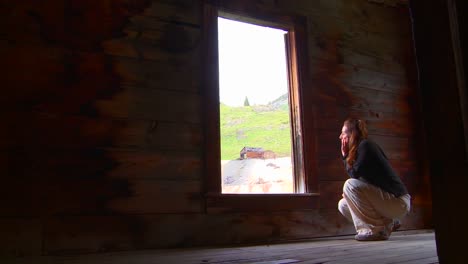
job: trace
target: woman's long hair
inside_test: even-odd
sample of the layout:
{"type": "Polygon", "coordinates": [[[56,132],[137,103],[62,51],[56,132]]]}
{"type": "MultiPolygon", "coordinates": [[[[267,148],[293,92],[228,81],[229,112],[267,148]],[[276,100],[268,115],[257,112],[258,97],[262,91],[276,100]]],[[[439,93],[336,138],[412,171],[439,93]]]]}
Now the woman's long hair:
{"type": "Polygon", "coordinates": [[[358,146],[362,140],[368,138],[368,132],[367,127],[364,121],[359,119],[348,118],[348,119],[344,121],[344,126],[346,126],[349,133],[350,134],[348,147],[349,147],[348,155],[346,161],[349,166],[352,166],[356,160],[358,146]]]}

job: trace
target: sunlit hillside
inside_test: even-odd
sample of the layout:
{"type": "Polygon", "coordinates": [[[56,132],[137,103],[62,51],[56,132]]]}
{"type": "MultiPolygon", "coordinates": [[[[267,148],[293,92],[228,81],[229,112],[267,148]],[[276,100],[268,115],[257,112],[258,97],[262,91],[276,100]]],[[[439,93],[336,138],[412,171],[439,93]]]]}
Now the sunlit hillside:
{"type": "Polygon", "coordinates": [[[246,146],[251,147],[260,147],[266,150],[271,150],[279,157],[286,157],[291,155],[291,137],[287,93],[266,105],[243,106],[239,107],[232,107],[222,104],[220,106],[221,138],[221,160],[231,160],[239,158],[239,154],[242,148],[246,146]]]}

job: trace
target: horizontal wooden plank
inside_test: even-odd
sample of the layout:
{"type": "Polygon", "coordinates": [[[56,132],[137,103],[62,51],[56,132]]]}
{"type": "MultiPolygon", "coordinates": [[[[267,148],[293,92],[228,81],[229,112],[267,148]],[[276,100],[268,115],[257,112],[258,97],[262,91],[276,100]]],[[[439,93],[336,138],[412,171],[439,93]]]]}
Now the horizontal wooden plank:
{"type": "Polygon", "coordinates": [[[2,238],[0,241],[0,259],[4,259],[5,256],[10,256],[21,257],[33,255],[34,256],[42,255],[43,227],[43,223],[40,218],[0,218],[0,234],[2,234],[2,238]]]}
{"type": "Polygon", "coordinates": [[[327,61],[318,60],[313,62],[310,67],[311,84],[318,88],[328,89],[332,89],[332,91],[341,91],[347,89],[352,89],[349,87],[360,87],[394,93],[401,93],[408,89],[408,82],[407,77],[397,76],[382,72],[378,72],[364,68],[352,67],[354,66],[327,62],[327,61]]]}
{"type": "Polygon", "coordinates": [[[366,121],[368,128],[369,133],[376,135],[389,136],[404,137],[414,139],[419,133],[416,122],[418,122],[410,116],[400,118],[393,116],[385,114],[380,114],[372,118],[367,119],[366,121]]]}
{"type": "Polygon", "coordinates": [[[135,36],[137,35],[137,32],[128,30],[126,31],[127,38],[114,39],[103,42],[104,51],[108,54],[115,56],[130,57],[128,58],[143,59],[141,54],[140,54],[138,49],[136,48],[135,43],[129,40],[128,37],[135,36]]]}
{"type": "Polygon", "coordinates": [[[319,194],[248,194],[245,195],[241,194],[214,194],[212,195],[208,194],[206,200],[207,211],[210,213],[243,212],[256,212],[263,211],[268,212],[300,210],[314,209],[317,208],[318,201],[321,199],[319,194]]]}
{"type": "Polygon", "coordinates": [[[140,213],[190,213],[202,211],[201,186],[200,181],[196,180],[188,181],[172,181],[112,179],[102,176],[89,179],[55,179],[47,181],[47,179],[32,181],[34,180],[23,181],[6,179],[1,187],[2,193],[0,204],[2,208],[0,216],[28,216],[80,214],[106,214],[123,213],[127,214],[140,213]]]}
{"type": "MultiPolygon", "coordinates": [[[[344,32],[342,36],[342,46],[345,48],[349,48],[356,52],[383,59],[385,61],[399,65],[402,65],[406,60],[405,56],[411,54],[412,41],[411,34],[409,34],[402,36],[386,34],[388,32],[378,33],[374,33],[353,29],[344,32]]],[[[411,29],[411,25],[408,19],[403,18],[408,23],[404,25],[399,25],[395,24],[396,27],[400,26],[403,32],[411,29]]]]}
{"type": "MultiPolygon", "coordinates": [[[[44,150],[40,148],[35,150],[26,151],[12,150],[0,151],[0,174],[4,176],[6,182],[13,180],[23,181],[32,180],[31,184],[38,184],[34,180],[39,178],[45,183],[63,179],[73,180],[82,179],[98,179],[105,177],[118,179],[171,180],[177,181],[192,180],[200,180],[202,176],[202,158],[198,152],[182,151],[134,150],[108,149],[55,150],[44,150]]],[[[9,188],[6,184],[5,188],[9,188]]]]}
{"type": "Polygon", "coordinates": [[[119,135],[127,126],[126,122],[121,120],[97,119],[80,116],[70,116],[50,114],[38,112],[5,112],[1,116],[5,119],[8,126],[0,131],[0,148],[5,149],[24,148],[25,145],[32,150],[37,148],[48,149],[62,149],[77,148],[81,149],[99,147],[111,146],[115,140],[119,135]],[[29,129],[23,129],[26,119],[29,129]]]}
{"type": "Polygon", "coordinates": [[[353,68],[363,68],[379,72],[384,72],[396,76],[403,76],[408,73],[409,68],[415,70],[415,60],[411,50],[412,40],[409,36],[405,37],[392,36],[384,37],[363,32],[358,32],[350,33],[336,29],[336,25],[331,22],[335,27],[329,32],[314,32],[313,29],[309,30],[308,52],[313,60],[321,60],[338,65],[347,65],[353,68]],[[396,46],[389,46],[388,42],[393,42],[396,46]],[[364,38],[361,43],[353,43],[361,41],[358,38],[364,38]],[[365,37],[359,36],[364,34],[365,37]]]}
{"type": "Polygon", "coordinates": [[[127,146],[148,149],[159,149],[183,151],[190,151],[199,150],[201,146],[202,132],[201,125],[193,124],[165,122],[149,121],[128,121],[126,126],[118,135],[113,146],[127,146]]]}
{"type": "Polygon", "coordinates": [[[122,38],[117,38],[105,41],[102,44],[106,53],[110,55],[134,58],[139,59],[159,61],[171,61],[176,60],[179,62],[191,63],[192,60],[200,64],[201,58],[199,57],[200,51],[201,33],[200,29],[196,28],[170,24],[167,24],[158,31],[154,30],[147,30],[139,32],[131,28],[125,28],[126,36],[122,38]]]}
{"type": "Polygon", "coordinates": [[[402,225],[401,230],[429,229],[435,228],[434,227],[432,206],[429,204],[416,204],[412,201],[410,212],[402,220],[402,225]]]}
{"type": "Polygon", "coordinates": [[[167,181],[131,180],[129,183],[129,188],[132,195],[125,197],[116,198],[111,200],[109,204],[110,209],[116,212],[128,214],[157,213],[198,213],[202,212],[202,204],[203,200],[200,194],[202,185],[199,180],[185,181],[167,181]]]}
{"type": "Polygon", "coordinates": [[[317,133],[317,144],[316,149],[317,155],[316,155],[318,159],[329,159],[333,158],[334,159],[340,156],[341,155],[340,150],[341,143],[340,142],[338,136],[340,135],[336,134],[333,134],[327,131],[321,133],[317,133]]]}
{"type": "Polygon", "coordinates": [[[8,126],[0,130],[0,149],[9,149],[20,148],[26,145],[32,149],[41,148],[42,150],[49,149],[77,149],[110,147],[119,148],[164,149],[167,150],[197,150],[201,147],[202,130],[199,124],[190,124],[177,121],[172,122],[138,119],[133,120],[127,119],[95,118],[84,116],[60,115],[37,112],[5,112],[0,115],[8,126]],[[25,120],[27,119],[28,129],[24,129],[25,120]]]}
{"type": "Polygon", "coordinates": [[[344,181],[340,180],[342,181],[321,181],[319,184],[319,189],[322,195],[320,201],[320,208],[322,209],[337,210],[338,201],[342,198],[343,188],[344,181]]]}
{"type": "Polygon", "coordinates": [[[201,123],[201,98],[199,94],[194,94],[164,90],[153,90],[137,88],[137,87],[126,86],[122,92],[109,99],[100,100],[96,103],[96,107],[101,115],[106,116],[120,118],[135,118],[177,122],[197,123],[201,123]]]}
{"type": "Polygon", "coordinates": [[[9,110],[18,109],[30,111],[35,110],[64,113],[84,113],[89,115],[96,114],[96,110],[94,106],[95,101],[101,98],[109,98],[120,90],[119,78],[112,68],[112,64],[108,57],[102,52],[80,52],[67,49],[20,44],[8,46],[9,53],[6,59],[9,66],[9,72],[6,87],[15,87],[7,90],[7,95],[1,98],[2,107],[9,110]],[[37,67],[38,63],[42,67],[37,67]]]}
{"type": "Polygon", "coordinates": [[[389,241],[370,243],[356,243],[352,236],[323,238],[306,241],[288,241],[284,243],[262,243],[254,245],[241,245],[221,247],[176,249],[148,250],[138,252],[126,251],[109,254],[88,254],[64,257],[60,256],[33,258],[31,262],[43,263],[48,262],[53,263],[63,261],[64,264],[71,263],[100,263],[132,263],[139,264],[146,263],[150,260],[156,259],[163,263],[202,263],[206,262],[221,263],[250,263],[267,264],[310,263],[323,263],[327,262],[334,263],[340,262],[347,263],[366,263],[384,263],[396,261],[412,264],[423,264],[438,263],[435,238],[433,230],[420,230],[403,232],[393,235],[389,241]]]}
{"type": "Polygon", "coordinates": [[[293,2],[285,1],[277,1],[278,9],[285,10],[292,12],[298,12],[302,14],[308,14],[312,17],[320,16],[318,20],[329,23],[324,23],[323,27],[331,27],[335,23],[339,23],[349,27],[358,28],[364,31],[376,33],[385,33],[399,35],[407,35],[411,34],[409,26],[409,11],[406,3],[400,1],[401,6],[382,5],[383,0],[378,3],[372,3],[372,1],[361,1],[357,0],[349,1],[341,1],[337,0],[325,1],[321,1],[316,3],[305,0],[298,0],[293,2]],[[403,24],[407,27],[402,27],[403,24]]]}
{"type": "MultiPolygon", "coordinates": [[[[25,54],[24,58],[12,57],[5,60],[11,61],[7,76],[6,87],[15,87],[15,89],[9,89],[6,95],[0,99],[3,108],[11,110],[15,109],[28,110],[35,109],[50,112],[96,115],[105,114],[100,112],[100,105],[121,107],[119,117],[130,115],[134,112],[136,118],[150,117],[150,119],[159,119],[150,114],[152,108],[159,108],[158,115],[166,121],[172,112],[177,112],[184,107],[197,107],[197,96],[200,80],[197,74],[198,70],[181,69],[178,71],[185,71],[190,76],[184,77],[175,73],[167,75],[166,71],[188,64],[182,62],[174,64],[166,69],[147,64],[125,63],[121,60],[115,63],[115,70],[112,69],[112,62],[103,54],[96,53],[78,52],[65,53],[59,50],[44,50],[40,48],[31,48],[27,46],[14,47],[13,53],[25,54]],[[172,80],[181,80],[173,83],[180,86],[174,90],[187,91],[192,93],[172,93],[168,90],[174,89],[171,85],[172,80]],[[153,79],[158,76],[167,76],[166,82],[153,79]],[[39,71],[36,66],[38,62],[44,65],[39,71]],[[142,117],[136,110],[143,106],[142,117]],[[74,66],[64,67],[63,60],[74,66]],[[29,60],[27,56],[37,58],[34,62],[29,60]],[[140,72],[141,67],[147,68],[145,72],[140,72]],[[114,99],[120,102],[111,103],[114,99]],[[171,107],[172,103],[179,107],[171,107]],[[43,54],[38,57],[34,54],[43,54]],[[140,75],[134,75],[138,71],[140,75]]],[[[197,109],[192,108],[186,113],[180,114],[185,118],[193,115],[192,122],[198,122],[197,109]]],[[[198,68],[192,63],[190,68],[198,68]]]]}
{"type": "Polygon", "coordinates": [[[200,90],[201,80],[201,68],[198,64],[192,63],[180,63],[176,60],[160,61],[145,61],[120,57],[115,57],[113,60],[114,66],[116,71],[120,77],[121,84],[125,86],[134,86],[142,88],[184,91],[195,93],[200,90]]]}
{"type": "MultiPolygon", "coordinates": [[[[329,211],[317,211],[313,210],[305,212],[288,212],[240,214],[216,214],[212,215],[200,214],[194,214],[186,215],[176,214],[112,216],[70,216],[48,218],[45,229],[44,254],[61,254],[99,252],[147,248],[190,247],[209,244],[213,246],[228,245],[243,243],[272,243],[301,238],[306,239],[334,235],[348,235],[355,234],[354,226],[345,219],[337,210],[329,211]]],[[[403,229],[417,227],[408,220],[403,222],[403,229]]],[[[304,249],[304,244],[293,244],[295,250],[304,249]]],[[[315,245],[324,241],[330,242],[330,239],[321,239],[312,243],[315,245]]],[[[359,245],[352,240],[348,241],[354,245],[359,245]]],[[[346,241],[340,240],[338,244],[342,245],[346,241]]],[[[290,251],[281,251],[283,256],[290,251]]],[[[382,245],[387,249],[389,245],[382,245]]],[[[225,252],[222,248],[220,253],[225,252]]],[[[344,247],[349,248],[351,244],[344,247]]],[[[417,225],[419,229],[422,225],[417,225]]]]}
{"type": "MultiPolygon", "coordinates": [[[[201,4],[197,1],[186,1],[180,0],[176,1],[172,0],[152,0],[150,6],[143,11],[142,16],[149,17],[154,17],[161,20],[182,23],[197,25],[201,25],[201,4]]],[[[137,24],[135,25],[141,26],[135,21],[136,17],[132,17],[131,22],[137,24]]]]}
{"type": "Polygon", "coordinates": [[[0,194],[0,202],[2,209],[0,216],[24,216],[49,214],[106,213],[111,213],[115,210],[109,207],[110,200],[120,200],[115,204],[116,208],[136,211],[140,208],[147,208],[164,211],[185,210],[192,211],[201,206],[199,201],[194,201],[200,193],[201,160],[198,154],[181,152],[170,152],[148,153],[93,149],[74,151],[44,151],[40,149],[33,151],[8,151],[0,153],[1,173],[4,176],[0,194]],[[167,203],[161,198],[151,196],[153,191],[160,195],[175,195],[173,203],[167,203]],[[132,209],[133,204],[131,199],[137,199],[136,209],[132,209]],[[151,179],[148,184],[142,184],[141,181],[151,179]],[[134,185],[143,186],[143,191],[134,185]],[[155,200],[161,201],[160,206],[155,200]],[[149,202],[144,203],[138,199],[149,202]],[[151,190],[147,188],[156,188],[151,190]]]}
{"type": "Polygon", "coordinates": [[[299,13],[308,17],[309,46],[309,51],[312,57],[338,62],[342,61],[342,57],[346,56],[345,50],[351,50],[356,53],[362,54],[370,57],[375,58],[390,64],[401,67],[407,55],[411,52],[412,42],[409,9],[404,10],[395,8],[385,8],[378,10],[371,5],[362,2],[350,1],[346,2],[340,1],[333,1],[327,2],[328,7],[323,7],[331,11],[325,12],[319,8],[323,5],[305,1],[299,1],[296,3],[282,3],[282,12],[294,12],[299,13]],[[348,7],[342,9],[338,8],[334,5],[344,5],[348,7]],[[393,17],[388,20],[381,19],[384,17],[393,17]]]}
{"type": "Polygon", "coordinates": [[[125,1],[119,1],[111,4],[107,1],[93,2],[95,1],[82,1],[70,3],[65,3],[62,1],[53,0],[50,5],[46,6],[34,1],[30,2],[16,3],[5,3],[4,7],[6,16],[2,20],[2,32],[8,32],[2,35],[11,40],[19,42],[23,40],[35,42],[49,43],[52,45],[59,45],[74,49],[85,50],[99,50],[101,41],[119,35],[119,31],[126,23],[129,16],[141,13],[148,5],[150,1],[138,0],[129,2],[125,1]]]}
{"type": "Polygon", "coordinates": [[[357,68],[349,66],[342,66],[345,68],[345,72],[349,73],[349,75],[344,75],[342,81],[346,84],[358,87],[363,87],[385,91],[396,92],[406,90],[408,84],[406,78],[392,75],[386,73],[373,71],[369,69],[363,68],[357,68]]]}
{"type": "Polygon", "coordinates": [[[408,69],[409,65],[403,64],[404,61],[400,61],[381,58],[368,53],[368,51],[354,50],[352,46],[342,46],[337,55],[337,63],[345,65],[349,65],[353,67],[364,68],[377,72],[384,72],[392,75],[399,76],[404,76],[408,69]]]}
{"type": "Polygon", "coordinates": [[[410,104],[415,102],[411,102],[414,96],[410,96],[408,91],[403,91],[397,94],[378,90],[354,86],[345,86],[342,91],[330,89],[323,86],[318,86],[317,91],[320,97],[325,99],[323,102],[319,101],[319,105],[335,102],[336,106],[340,106],[358,110],[366,110],[376,112],[382,112],[382,113],[407,116],[410,114],[412,109],[410,104]]]}
{"type": "Polygon", "coordinates": [[[0,201],[2,209],[1,216],[38,216],[60,214],[100,214],[113,213],[108,207],[109,200],[121,197],[128,197],[132,195],[129,189],[128,181],[119,179],[115,179],[109,180],[102,176],[89,179],[58,179],[54,178],[53,180],[41,179],[36,180],[30,179],[24,181],[13,179],[4,179],[5,185],[0,186],[3,193],[0,201]]]}
{"type": "Polygon", "coordinates": [[[62,77],[64,73],[63,59],[64,50],[59,47],[32,44],[16,43],[0,39],[0,50],[2,50],[2,56],[4,65],[9,65],[4,69],[5,73],[4,76],[3,91],[4,95],[0,98],[1,108],[17,107],[21,106],[16,104],[24,104],[30,101],[37,101],[40,97],[42,93],[46,94],[58,86],[63,87],[63,81],[62,77]],[[41,64],[41,68],[36,66],[41,64]]]}
{"type": "MultiPolygon", "coordinates": [[[[282,12],[288,14],[309,15],[313,22],[320,21],[319,25],[326,31],[331,32],[330,28],[335,27],[338,23],[343,31],[350,28],[357,29],[367,32],[376,33],[384,33],[401,36],[411,35],[408,4],[400,1],[398,5],[392,4],[382,4],[383,0],[376,3],[357,1],[338,1],[334,0],[330,1],[312,2],[305,0],[299,0],[292,2],[282,0],[278,1],[271,0],[267,1],[262,1],[219,1],[219,5],[226,8],[237,10],[247,9],[254,10],[254,9],[267,10],[271,12],[282,12]]],[[[386,1],[387,3],[396,1],[386,1]]]]}
{"type": "MultiPolygon", "coordinates": [[[[0,31],[3,32],[1,39],[4,39],[18,41],[18,43],[33,43],[37,45],[44,44],[44,36],[38,23],[37,14],[42,14],[46,15],[47,21],[60,18],[57,15],[63,15],[64,9],[64,1],[51,1],[52,5],[42,5],[38,2],[33,1],[17,3],[19,2],[13,3],[13,1],[5,1],[2,7],[2,11],[3,15],[0,19],[0,31]],[[30,14],[35,14],[35,16],[30,14]]],[[[64,26],[62,25],[56,25],[56,29],[64,26]]]]}
{"type": "Polygon", "coordinates": [[[339,156],[335,158],[323,159],[318,159],[316,163],[317,165],[317,176],[320,182],[321,181],[344,181],[349,178],[348,174],[346,172],[344,167],[343,160],[339,156]]]}
{"type": "Polygon", "coordinates": [[[48,218],[45,228],[44,254],[82,253],[151,248],[183,247],[208,245],[229,245],[243,243],[276,242],[324,236],[350,234],[354,234],[354,229],[337,211],[327,212],[319,212],[315,210],[298,212],[282,212],[266,213],[262,212],[221,214],[173,214],[86,216],[67,216],[48,218]]]}
{"type": "Polygon", "coordinates": [[[386,154],[389,159],[398,160],[416,160],[414,143],[411,139],[386,136],[376,135],[370,135],[369,137],[380,145],[383,150],[386,154]]]}
{"type": "Polygon", "coordinates": [[[140,44],[151,44],[152,47],[158,48],[170,54],[191,52],[197,48],[201,40],[201,32],[200,28],[189,25],[184,25],[171,23],[159,22],[160,23],[155,22],[152,29],[147,28],[143,29],[140,27],[134,28],[131,24],[124,30],[127,34],[126,39],[135,41],[138,48],[140,44]]]}
{"type": "Polygon", "coordinates": [[[108,153],[118,165],[113,168],[108,174],[111,177],[131,179],[152,180],[168,180],[179,181],[182,183],[186,180],[202,180],[202,158],[198,152],[164,151],[109,151],[108,153]]]}
{"type": "Polygon", "coordinates": [[[69,181],[86,179],[90,180],[94,179],[98,181],[107,176],[117,165],[117,161],[113,160],[108,152],[103,149],[61,150],[43,150],[39,148],[34,150],[5,150],[0,152],[0,161],[2,165],[0,171],[4,177],[5,183],[13,184],[10,186],[7,185],[3,186],[6,195],[8,193],[15,197],[20,196],[15,192],[15,188],[19,188],[21,194],[27,195],[36,195],[41,194],[41,188],[48,184],[55,184],[56,181],[69,180],[69,181]],[[28,184],[25,186],[21,185],[28,184]]]}
{"type": "Polygon", "coordinates": [[[135,249],[139,247],[143,247],[142,243],[145,243],[145,232],[147,232],[147,228],[144,222],[139,217],[129,216],[83,216],[76,215],[72,216],[50,217],[45,220],[44,227],[43,254],[76,254],[135,249]]]}
{"type": "MultiPolygon", "coordinates": [[[[145,13],[138,15],[133,16],[129,19],[129,23],[125,27],[124,31],[130,36],[138,37],[142,35],[134,35],[130,32],[134,31],[137,33],[143,33],[152,31],[154,32],[163,33],[157,35],[163,35],[166,28],[169,27],[184,27],[196,29],[200,29],[201,25],[197,23],[193,23],[189,21],[178,21],[175,16],[165,18],[161,16],[156,16],[149,14],[147,9],[145,13]]],[[[198,10],[190,10],[193,11],[200,11],[198,10]]],[[[155,10],[153,7],[151,9],[155,10]]],[[[200,15],[201,13],[197,14],[200,15]]]]}

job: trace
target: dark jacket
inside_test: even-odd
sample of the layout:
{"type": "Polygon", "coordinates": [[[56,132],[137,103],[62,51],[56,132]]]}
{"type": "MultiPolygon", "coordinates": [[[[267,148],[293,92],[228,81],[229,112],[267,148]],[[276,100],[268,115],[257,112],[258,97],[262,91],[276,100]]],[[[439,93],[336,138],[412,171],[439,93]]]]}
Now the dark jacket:
{"type": "Polygon", "coordinates": [[[357,179],[362,178],[367,182],[395,195],[396,198],[408,193],[406,188],[400,178],[392,168],[383,150],[373,141],[366,139],[361,141],[358,147],[357,152],[356,160],[352,167],[348,166],[346,161],[346,157],[341,157],[343,158],[346,170],[350,177],[357,179]]]}

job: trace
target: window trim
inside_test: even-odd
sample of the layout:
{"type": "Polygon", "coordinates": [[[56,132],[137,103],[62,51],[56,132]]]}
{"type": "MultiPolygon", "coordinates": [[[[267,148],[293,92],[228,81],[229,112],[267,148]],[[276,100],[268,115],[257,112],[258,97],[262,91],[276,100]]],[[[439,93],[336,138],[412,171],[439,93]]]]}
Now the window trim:
{"type": "MultiPolygon", "coordinates": [[[[253,12],[234,10],[227,10],[216,5],[216,1],[205,0],[203,4],[203,37],[204,79],[202,91],[203,102],[204,154],[204,189],[206,201],[207,212],[230,211],[248,211],[252,210],[275,211],[295,209],[307,209],[318,208],[318,177],[316,173],[315,133],[314,110],[312,101],[307,99],[313,98],[314,89],[308,84],[307,27],[306,18],[302,16],[282,14],[266,13],[256,10],[254,16],[253,12]],[[290,109],[302,130],[302,135],[295,133],[296,138],[291,138],[295,145],[301,139],[302,148],[293,147],[294,151],[301,150],[302,162],[296,160],[297,154],[293,153],[295,169],[302,170],[300,181],[295,180],[295,193],[287,194],[221,194],[220,134],[219,83],[218,40],[218,26],[217,21],[219,13],[223,17],[239,20],[235,17],[240,17],[242,21],[262,25],[266,20],[269,25],[288,30],[287,38],[288,68],[290,80],[290,85],[298,85],[297,93],[290,92],[291,105],[296,106],[290,109]],[[259,20],[252,18],[257,16],[259,20]]],[[[293,131],[297,131],[297,127],[292,127],[293,131]]]]}

